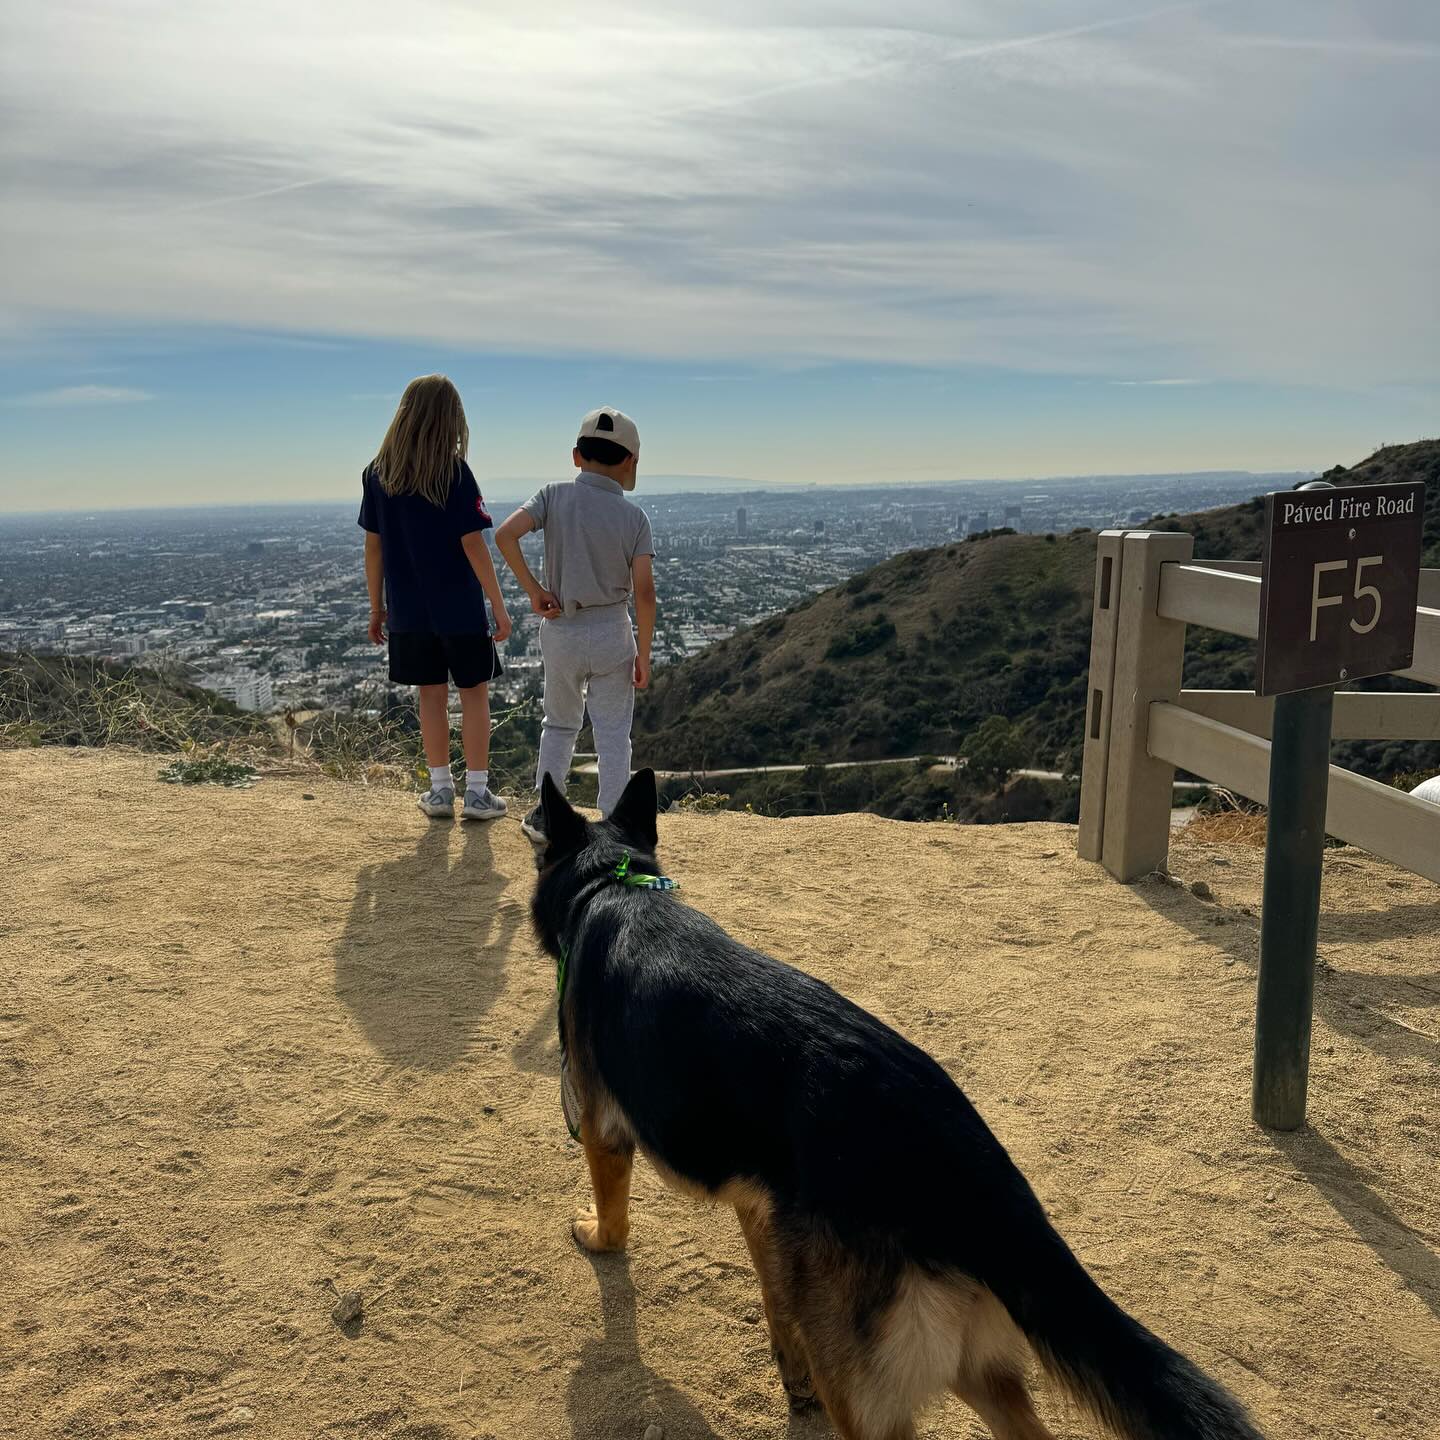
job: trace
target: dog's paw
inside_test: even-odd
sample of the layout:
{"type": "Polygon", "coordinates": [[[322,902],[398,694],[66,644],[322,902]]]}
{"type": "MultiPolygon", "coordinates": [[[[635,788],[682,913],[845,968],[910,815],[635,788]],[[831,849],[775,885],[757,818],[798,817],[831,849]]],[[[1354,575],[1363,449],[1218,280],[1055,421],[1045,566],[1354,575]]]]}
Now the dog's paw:
{"type": "Polygon", "coordinates": [[[626,1236],[622,1235],[618,1237],[603,1235],[596,1212],[592,1208],[581,1212],[572,1223],[572,1236],[582,1248],[591,1253],[607,1253],[625,1250],[626,1236]]]}
{"type": "Polygon", "coordinates": [[[791,1412],[801,1414],[816,1409],[819,1404],[813,1383],[808,1371],[793,1365],[776,1349],[774,1355],[791,1412]]]}
{"type": "Polygon", "coordinates": [[[785,1397],[791,1404],[791,1410],[800,1417],[807,1410],[813,1410],[820,1403],[815,1397],[815,1381],[812,1381],[804,1364],[798,1364],[777,1346],[772,1346],[770,1353],[775,1359],[775,1367],[780,1373],[780,1382],[785,1388],[785,1397]]]}
{"type": "Polygon", "coordinates": [[[803,1415],[812,1413],[820,1409],[820,1402],[807,1378],[804,1390],[785,1387],[789,1409],[792,1414],[803,1415]]]}

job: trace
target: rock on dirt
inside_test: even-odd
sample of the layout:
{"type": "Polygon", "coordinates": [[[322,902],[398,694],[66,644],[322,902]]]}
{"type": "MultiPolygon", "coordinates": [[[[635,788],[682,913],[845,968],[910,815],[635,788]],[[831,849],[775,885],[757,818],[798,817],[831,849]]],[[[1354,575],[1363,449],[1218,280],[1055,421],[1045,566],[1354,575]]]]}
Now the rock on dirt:
{"type": "Polygon", "coordinates": [[[331,1313],[332,1320],[338,1327],[343,1328],[360,1318],[363,1313],[363,1300],[359,1291],[349,1291],[341,1294],[331,1313]]]}

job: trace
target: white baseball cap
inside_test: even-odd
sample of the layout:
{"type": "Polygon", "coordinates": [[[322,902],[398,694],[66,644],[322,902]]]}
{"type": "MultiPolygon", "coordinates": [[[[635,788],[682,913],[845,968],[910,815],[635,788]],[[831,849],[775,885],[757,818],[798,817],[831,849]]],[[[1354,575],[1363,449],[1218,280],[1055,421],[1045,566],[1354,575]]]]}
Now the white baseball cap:
{"type": "Polygon", "coordinates": [[[577,439],[592,437],[608,440],[621,446],[633,454],[639,454],[640,442],[638,428],[632,418],[614,407],[602,407],[588,413],[581,422],[577,439]]]}

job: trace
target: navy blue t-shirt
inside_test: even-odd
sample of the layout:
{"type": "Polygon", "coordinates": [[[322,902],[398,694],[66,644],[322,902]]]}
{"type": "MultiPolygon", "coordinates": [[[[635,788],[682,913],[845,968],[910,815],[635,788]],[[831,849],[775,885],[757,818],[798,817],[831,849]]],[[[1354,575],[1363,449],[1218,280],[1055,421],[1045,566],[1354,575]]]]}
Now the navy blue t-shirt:
{"type": "Polygon", "coordinates": [[[464,535],[493,526],[468,463],[460,460],[444,509],[416,494],[388,495],[368,467],[362,477],[362,501],[358,524],[381,538],[389,628],[394,633],[489,634],[489,626],[483,589],[460,543],[464,535]]]}

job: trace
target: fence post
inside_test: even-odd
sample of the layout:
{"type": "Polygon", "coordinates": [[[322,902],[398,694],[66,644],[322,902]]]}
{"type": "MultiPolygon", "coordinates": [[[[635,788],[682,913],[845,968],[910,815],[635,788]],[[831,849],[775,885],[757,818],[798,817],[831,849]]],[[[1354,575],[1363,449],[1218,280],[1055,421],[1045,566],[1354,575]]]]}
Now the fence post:
{"type": "Polygon", "coordinates": [[[1148,750],[1149,708],[1154,701],[1176,701],[1182,684],[1185,624],[1158,616],[1161,565],[1191,560],[1194,537],[1184,533],[1134,532],[1123,536],[1104,815],[1101,859],[1108,873],[1127,883],[1167,864],[1175,767],[1151,757],[1148,750]]]}
{"type": "Polygon", "coordinates": [[[1080,858],[1094,863],[1102,860],[1112,708],[1118,604],[1122,570],[1124,530],[1102,530],[1097,543],[1087,707],[1081,776],[1082,784],[1077,850],[1080,858]]]}

